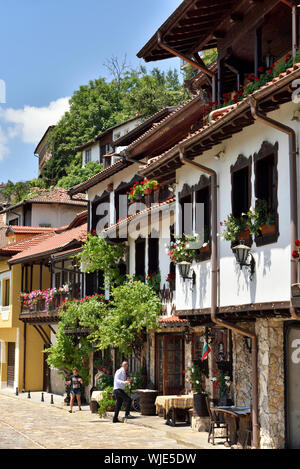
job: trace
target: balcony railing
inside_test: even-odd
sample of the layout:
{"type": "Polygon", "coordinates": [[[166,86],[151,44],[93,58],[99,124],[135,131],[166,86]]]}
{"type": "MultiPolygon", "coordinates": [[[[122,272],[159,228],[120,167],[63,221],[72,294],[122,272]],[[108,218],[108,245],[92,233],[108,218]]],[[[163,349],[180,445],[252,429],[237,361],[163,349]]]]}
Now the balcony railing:
{"type": "Polygon", "coordinates": [[[29,307],[22,298],[21,301],[21,317],[24,315],[33,315],[31,316],[46,315],[57,316],[57,308],[67,299],[72,299],[72,293],[58,293],[52,300],[47,307],[46,301],[44,299],[40,299],[33,304],[29,307]]]}

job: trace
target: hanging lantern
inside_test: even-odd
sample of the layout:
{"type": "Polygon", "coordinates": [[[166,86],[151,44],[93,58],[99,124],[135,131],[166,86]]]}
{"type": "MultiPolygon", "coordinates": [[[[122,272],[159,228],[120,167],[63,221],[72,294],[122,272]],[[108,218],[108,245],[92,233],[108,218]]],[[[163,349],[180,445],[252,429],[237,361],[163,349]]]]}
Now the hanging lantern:
{"type": "Polygon", "coordinates": [[[237,263],[241,266],[240,267],[241,271],[243,266],[249,267],[251,271],[251,273],[250,278],[251,280],[255,270],[255,261],[252,254],[251,253],[251,248],[245,244],[241,240],[240,244],[232,248],[233,251],[235,255],[237,263]],[[250,256],[250,261],[248,264],[247,261],[250,256]]]}
{"type": "Polygon", "coordinates": [[[179,271],[179,272],[181,276],[184,280],[187,279],[191,279],[191,277],[189,277],[190,270],[191,266],[191,262],[181,261],[183,262],[178,263],[179,271]]]}

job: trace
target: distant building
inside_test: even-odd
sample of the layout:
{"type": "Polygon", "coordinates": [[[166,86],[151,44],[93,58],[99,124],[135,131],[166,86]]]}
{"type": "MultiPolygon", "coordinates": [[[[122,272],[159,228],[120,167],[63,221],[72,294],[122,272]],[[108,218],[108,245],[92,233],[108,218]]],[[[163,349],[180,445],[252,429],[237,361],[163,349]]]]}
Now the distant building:
{"type": "Polygon", "coordinates": [[[52,153],[48,143],[48,138],[50,134],[55,127],[55,125],[50,125],[47,129],[37,146],[34,152],[35,156],[39,157],[39,167],[38,176],[40,177],[42,169],[43,169],[46,162],[52,157],[52,153]]]}

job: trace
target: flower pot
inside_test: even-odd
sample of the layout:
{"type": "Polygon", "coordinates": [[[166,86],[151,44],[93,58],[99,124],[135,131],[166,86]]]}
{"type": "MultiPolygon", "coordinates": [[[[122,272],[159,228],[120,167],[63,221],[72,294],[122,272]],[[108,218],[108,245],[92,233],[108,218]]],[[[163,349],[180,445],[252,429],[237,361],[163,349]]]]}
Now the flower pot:
{"type": "Polygon", "coordinates": [[[232,405],[232,400],[230,399],[226,396],[221,396],[223,397],[219,397],[219,402],[217,403],[221,406],[228,406],[232,405]]]}
{"type": "Polygon", "coordinates": [[[262,236],[273,234],[276,232],[276,225],[274,224],[272,225],[262,225],[261,230],[262,236]]]}
{"type": "Polygon", "coordinates": [[[144,194],[147,195],[148,195],[152,193],[152,189],[151,188],[148,188],[144,189],[144,194]]]}
{"type": "Polygon", "coordinates": [[[154,185],[153,190],[158,190],[159,189],[159,185],[155,186],[154,185]]]}
{"type": "Polygon", "coordinates": [[[206,401],[207,395],[202,393],[194,393],[193,398],[193,412],[194,416],[203,417],[208,417],[209,415],[206,401]]]}
{"type": "Polygon", "coordinates": [[[238,241],[242,241],[240,240],[246,241],[250,241],[250,233],[247,231],[239,233],[238,237],[238,241]]]}

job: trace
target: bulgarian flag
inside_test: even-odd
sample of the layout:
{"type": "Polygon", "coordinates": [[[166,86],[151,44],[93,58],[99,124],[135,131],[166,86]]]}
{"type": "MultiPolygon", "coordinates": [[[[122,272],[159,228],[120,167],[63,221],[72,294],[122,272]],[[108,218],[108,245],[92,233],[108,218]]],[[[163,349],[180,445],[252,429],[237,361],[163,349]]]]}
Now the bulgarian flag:
{"type": "Polygon", "coordinates": [[[211,351],[210,347],[209,346],[205,340],[204,343],[202,354],[201,361],[204,361],[208,356],[211,351]]]}

